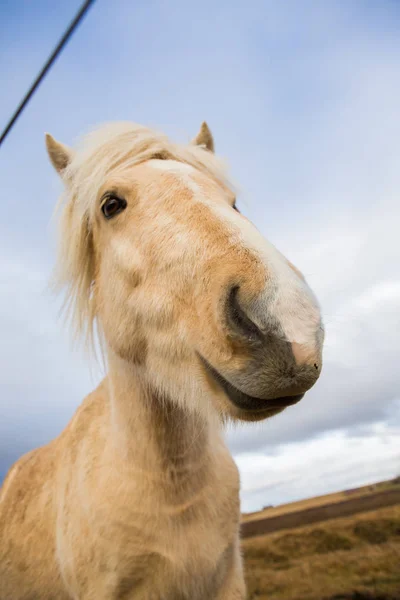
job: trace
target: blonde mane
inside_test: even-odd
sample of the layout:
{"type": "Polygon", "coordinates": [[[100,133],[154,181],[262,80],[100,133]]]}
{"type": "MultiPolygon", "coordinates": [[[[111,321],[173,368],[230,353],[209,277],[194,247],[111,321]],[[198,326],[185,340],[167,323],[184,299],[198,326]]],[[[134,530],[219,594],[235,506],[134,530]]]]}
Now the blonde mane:
{"type": "Polygon", "coordinates": [[[115,122],[100,126],[83,137],[74,150],[71,161],[63,172],[66,187],[55,210],[59,215],[59,231],[58,254],[52,280],[52,287],[56,292],[65,291],[65,300],[63,306],[72,324],[75,339],[83,337],[89,345],[93,348],[93,328],[96,316],[96,310],[93,300],[93,286],[95,279],[95,267],[92,231],[98,191],[107,176],[154,158],[169,159],[185,163],[207,174],[214,179],[228,185],[225,164],[212,153],[199,146],[192,144],[174,144],[164,135],[142,126],[129,122],[115,122]]]}

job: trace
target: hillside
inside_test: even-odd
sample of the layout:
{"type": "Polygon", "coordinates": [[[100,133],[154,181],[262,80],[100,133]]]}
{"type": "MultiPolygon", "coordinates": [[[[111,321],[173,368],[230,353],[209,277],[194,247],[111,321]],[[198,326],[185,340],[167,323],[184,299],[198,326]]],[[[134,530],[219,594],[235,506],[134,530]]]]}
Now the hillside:
{"type": "Polygon", "coordinates": [[[393,485],[400,485],[400,482],[396,484],[396,480],[388,480],[379,482],[362,487],[345,490],[338,492],[314,497],[276,506],[266,507],[260,511],[249,513],[243,513],[242,518],[242,522],[247,522],[284,514],[317,506],[339,502],[351,498],[358,497],[385,490],[393,487],[393,485]]]}
{"type": "MultiPolygon", "coordinates": [[[[247,538],[242,540],[249,600],[400,600],[400,503],[395,506],[386,507],[341,518],[337,518],[311,525],[303,525],[299,522],[295,528],[247,538]]],[[[334,502],[333,495],[323,497],[297,503],[295,509],[300,516],[302,509],[334,502]]],[[[382,482],[372,493],[386,490],[393,482],[382,482]]],[[[355,495],[359,497],[370,492],[362,487],[355,495]]],[[[289,508],[285,506],[281,514],[286,515],[289,508]]],[[[265,520],[265,510],[260,515],[265,520]]],[[[339,493],[338,501],[344,500],[339,493]]],[[[278,515],[277,506],[273,517],[278,515]]]]}

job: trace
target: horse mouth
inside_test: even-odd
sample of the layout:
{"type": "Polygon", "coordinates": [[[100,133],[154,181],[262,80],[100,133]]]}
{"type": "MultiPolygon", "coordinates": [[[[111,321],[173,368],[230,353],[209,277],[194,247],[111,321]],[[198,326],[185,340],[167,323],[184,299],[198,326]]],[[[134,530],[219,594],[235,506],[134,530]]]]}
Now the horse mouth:
{"type": "Polygon", "coordinates": [[[266,399],[251,396],[243,392],[228,381],[213,367],[200,355],[199,355],[204,366],[209,375],[215,380],[223,390],[233,405],[243,411],[260,412],[275,412],[280,411],[289,406],[296,404],[304,397],[304,393],[291,396],[286,396],[278,398],[266,399]]]}

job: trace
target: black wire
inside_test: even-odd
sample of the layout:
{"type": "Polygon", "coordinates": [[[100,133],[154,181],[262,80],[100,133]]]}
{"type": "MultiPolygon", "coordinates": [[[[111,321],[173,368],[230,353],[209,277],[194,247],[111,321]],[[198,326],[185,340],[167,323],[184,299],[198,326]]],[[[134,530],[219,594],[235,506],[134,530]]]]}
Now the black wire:
{"type": "Polygon", "coordinates": [[[91,5],[96,0],[86,0],[83,4],[72,22],[62,37],[58,44],[41,70],[36,79],[19,105],[0,137],[0,147],[3,142],[20,115],[34,93],[69,39],[91,5]]]}

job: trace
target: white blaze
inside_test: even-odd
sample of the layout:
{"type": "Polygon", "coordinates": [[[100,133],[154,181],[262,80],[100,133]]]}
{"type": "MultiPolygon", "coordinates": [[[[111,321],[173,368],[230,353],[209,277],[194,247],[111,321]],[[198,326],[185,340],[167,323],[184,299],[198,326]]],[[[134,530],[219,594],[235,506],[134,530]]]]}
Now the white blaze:
{"type": "Polygon", "coordinates": [[[230,231],[233,237],[237,237],[237,243],[242,244],[253,251],[265,265],[266,271],[266,280],[264,292],[250,309],[252,319],[261,330],[267,330],[271,321],[279,323],[287,340],[295,344],[294,349],[299,357],[309,353],[307,349],[315,350],[317,334],[320,326],[321,318],[318,303],[313,293],[305,281],[291,268],[283,255],[279,252],[275,246],[265,239],[252,223],[235,211],[227,203],[215,201],[212,196],[208,196],[203,188],[194,181],[193,174],[199,174],[193,167],[171,160],[155,160],[148,163],[154,168],[176,174],[184,185],[190,189],[194,195],[193,202],[200,202],[208,206],[230,231]]]}

